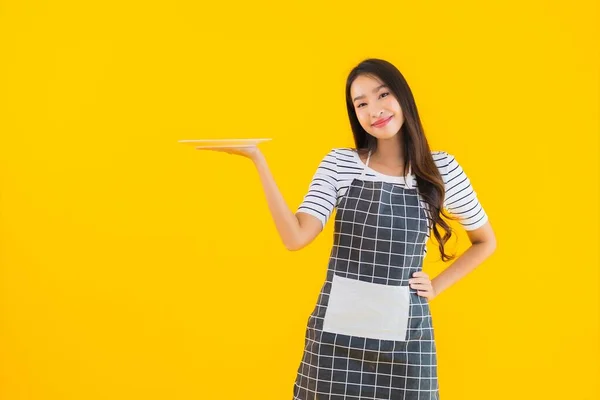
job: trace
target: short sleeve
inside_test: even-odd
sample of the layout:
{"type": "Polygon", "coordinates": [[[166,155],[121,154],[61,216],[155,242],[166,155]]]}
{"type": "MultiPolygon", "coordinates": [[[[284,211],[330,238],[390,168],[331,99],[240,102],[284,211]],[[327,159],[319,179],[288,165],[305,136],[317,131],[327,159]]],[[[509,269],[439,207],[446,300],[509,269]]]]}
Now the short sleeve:
{"type": "Polygon", "coordinates": [[[337,190],[338,180],[336,151],[333,149],[322,159],[314,175],[302,202],[296,211],[309,214],[319,219],[324,228],[335,207],[337,196],[337,190]]]}
{"type": "Polygon", "coordinates": [[[488,220],[488,216],[479,201],[477,195],[470,182],[465,172],[454,156],[445,152],[441,153],[446,157],[441,163],[441,171],[445,186],[445,191],[444,206],[453,216],[457,217],[459,221],[465,230],[474,230],[485,224],[488,220]]]}

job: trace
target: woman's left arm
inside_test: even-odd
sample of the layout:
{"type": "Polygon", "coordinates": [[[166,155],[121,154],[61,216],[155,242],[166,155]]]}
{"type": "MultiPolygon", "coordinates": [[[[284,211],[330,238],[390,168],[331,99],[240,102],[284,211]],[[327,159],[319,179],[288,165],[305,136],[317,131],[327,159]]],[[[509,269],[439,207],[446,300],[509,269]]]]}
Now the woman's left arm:
{"type": "Polygon", "coordinates": [[[489,221],[480,227],[474,230],[466,230],[472,245],[449,266],[440,273],[434,279],[429,280],[428,276],[423,271],[415,273],[409,281],[414,289],[420,290],[419,295],[427,297],[429,301],[436,297],[442,292],[465,276],[490,256],[496,250],[496,240],[494,232],[489,221]]]}
{"type": "Polygon", "coordinates": [[[466,232],[472,244],[466,251],[462,254],[447,268],[435,277],[432,281],[434,296],[436,296],[455,283],[473,270],[490,256],[496,250],[496,240],[494,232],[489,221],[482,226],[474,230],[467,230],[466,232]]]}
{"type": "MultiPolygon", "coordinates": [[[[455,259],[453,263],[431,280],[425,272],[421,271],[415,272],[409,282],[412,288],[417,290],[419,295],[431,300],[473,270],[493,253],[496,248],[496,240],[494,232],[488,219],[482,226],[475,229],[465,229],[472,244],[465,252],[455,259]]],[[[434,161],[436,161],[445,185],[444,206],[448,211],[459,219],[464,227],[471,226],[487,216],[481,205],[466,173],[453,155],[446,152],[437,152],[434,161]]]]}

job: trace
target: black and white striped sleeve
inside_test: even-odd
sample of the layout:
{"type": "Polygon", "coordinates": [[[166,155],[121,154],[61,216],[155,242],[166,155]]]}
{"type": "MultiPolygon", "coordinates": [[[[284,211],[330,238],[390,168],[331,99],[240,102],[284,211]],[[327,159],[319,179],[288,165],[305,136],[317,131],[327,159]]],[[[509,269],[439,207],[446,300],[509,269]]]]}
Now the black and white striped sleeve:
{"type": "Polygon", "coordinates": [[[336,150],[332,149],[321,161],[313,177],[303,201],[296,212],[303,212],[311,215],[319,219],[324,228],[335,207],[337,199],[338,183],[337,163],[336,150]]]}
{"type": "Polygon", "coordinates": [[[443,157],[440,161],[441,173],[444,181],[446,193],[444,200],[444,207],[453,215],[457,218],[465,230],[474,230],[485,224],[488,220],[488,216],[479,201],[476,193],[472,186],[468,177],[454,156],[445,152],[439,152],[443,157]]]}

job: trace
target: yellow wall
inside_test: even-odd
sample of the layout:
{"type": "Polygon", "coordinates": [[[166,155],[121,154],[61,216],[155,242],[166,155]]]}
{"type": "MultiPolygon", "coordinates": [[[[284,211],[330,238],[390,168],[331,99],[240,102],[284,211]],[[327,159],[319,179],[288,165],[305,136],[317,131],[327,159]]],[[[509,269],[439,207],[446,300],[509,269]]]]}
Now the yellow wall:
{"type": "MultiPolygon", "coordinates": [[[[280,243],[251,162],[224,154],[201,152],[177,144],[177,140],[210,137],[273,137],[263,148],[278,183],[291,208],[297,208],[320,159],[330,148],[353,145],[344,104],[344,80],[349,69],[364,57],[382,57],[396,63],[412,86],[432,148],[454,154],[470,177],[497,233],[499,250],[478,269],[432,302],[438,347],[440,389],[443,400],[542,399],[598,399],[598,94],[597,9],[593,1],[417,2],[344,2],[334,6],[315,1],[234,3],[151,2],[0,1],[0,398],[4,400],[41,399],[289,399],[302,350],[306,323],[323,280],[332,236],[331,222],[313,245],[298,253],[288,253],[280,243]]],[[[433,276],[444,267],[433,245],[424,270],[433,276]]],[[[469,240],[460,230],[456,249],[465,250],[469,240]]]]}

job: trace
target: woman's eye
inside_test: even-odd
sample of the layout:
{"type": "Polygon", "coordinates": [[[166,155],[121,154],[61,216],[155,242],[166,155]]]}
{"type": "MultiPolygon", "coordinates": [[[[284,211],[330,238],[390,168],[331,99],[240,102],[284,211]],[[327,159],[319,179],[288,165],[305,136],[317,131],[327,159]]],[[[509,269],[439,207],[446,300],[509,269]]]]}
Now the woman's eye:
{"type": "MultiPolygon", "coordinates": [[[[380,95],[380,99],[382,97],[386,97],[390,94],[389,92],[385,92],[380,95]]],[[[361,108],[364,105],[366,105],[366,103],[361,103],[356,106],[357,108],[361,108]]]]}

